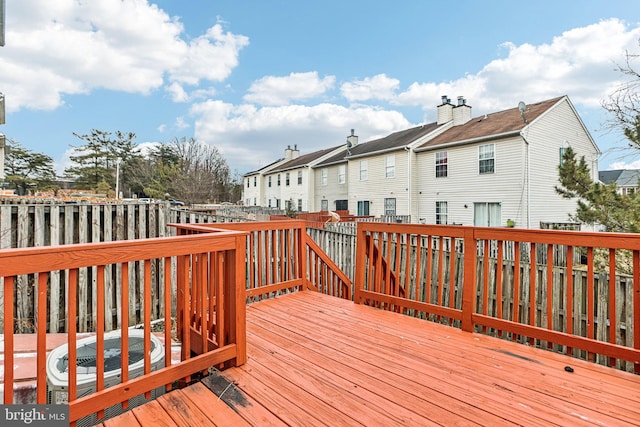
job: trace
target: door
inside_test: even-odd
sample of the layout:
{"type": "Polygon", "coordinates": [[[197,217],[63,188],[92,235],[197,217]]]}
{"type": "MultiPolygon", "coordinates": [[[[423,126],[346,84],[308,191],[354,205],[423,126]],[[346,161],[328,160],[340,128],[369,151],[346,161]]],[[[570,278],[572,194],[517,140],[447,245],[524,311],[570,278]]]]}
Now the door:
{"type": "Polygon", "coordinates": [[[357,215],[360,216],[366,216],[370,215],[369,212],[369,206],[370,202],[368,201],[358,201],[357,206],[357,215]]]}

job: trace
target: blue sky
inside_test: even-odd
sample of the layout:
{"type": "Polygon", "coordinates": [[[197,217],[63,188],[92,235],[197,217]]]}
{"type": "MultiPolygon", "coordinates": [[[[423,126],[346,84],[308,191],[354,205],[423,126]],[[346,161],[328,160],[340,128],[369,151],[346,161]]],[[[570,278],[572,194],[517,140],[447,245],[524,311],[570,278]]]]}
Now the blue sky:
{"type": "Polygon", "coordinates": [[[67,164],[70,147],[82,143],[72,133],[84,134],[92,130],[135,132],[137,144],[168,142],[177,137],[191,137],[219,148],[233,172],[246,173],[282,157],[287,145],[297,145],[303,154],[343,143],[353,128],[362,142],[433,120],[441,95],[466,97],[474,116],[568,94],[602,152],[599,169],[640,167],[639,156],[617,150],[626,145],[619,134],[603,130],[607,117],[600,104],[621,82],[622,75],[614,71],[616,63],[623,63],[625,51],[640,53],[640,9],[636,0],[515,2],[462,0],[447,2],[412,1],[198,0],[7,0],[5,46],[0,48],[0,90],[6,97],[7,117],[0,131],[28,148],[53,156],[59,171],[67,164]]]}

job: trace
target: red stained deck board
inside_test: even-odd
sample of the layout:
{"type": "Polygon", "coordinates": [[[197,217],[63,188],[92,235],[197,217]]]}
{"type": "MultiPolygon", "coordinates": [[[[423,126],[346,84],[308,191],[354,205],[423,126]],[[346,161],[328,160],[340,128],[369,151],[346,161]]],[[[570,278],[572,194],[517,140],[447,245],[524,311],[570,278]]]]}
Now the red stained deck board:
{"type": "MultiPolygon", "coordinates": [[[[640,425],[640,376],[551,352],[483,335],[463,332],[458,329],[364,306],[312,292],[300,292],[248,305],[247,312],[247,338],[248,360],[245,365],[218,373],[176,394],[175,398],[188,399],[187,407],[203,409],[219,407],[206,413],[211,425],[237,425],[240,416],[244,425],[321,425],[332,419],[332,425],[546,425],[640,425]],[[563,369],[568,365],[575,369],[572,374],[563,369]]],[[[160,415],[133,409],[140,425],[158,425],[156,421],[144,417],[160,415]]]]}

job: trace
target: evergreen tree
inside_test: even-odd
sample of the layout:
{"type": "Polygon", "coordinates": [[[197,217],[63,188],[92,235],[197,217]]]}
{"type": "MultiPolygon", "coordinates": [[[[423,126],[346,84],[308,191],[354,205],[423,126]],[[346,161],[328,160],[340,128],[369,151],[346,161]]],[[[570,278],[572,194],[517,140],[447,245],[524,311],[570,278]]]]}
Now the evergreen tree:
{"type": "Polygon", "coordinates": [[[55,181],[56,177],[53,160],[50,156],[32,151],[23,147],[20,143],[9,139],[7,142],[7,149],[5,161],[5,180],[11,187],[15,188],[19,195],[24,195],[31,191],[37,191],[57,188],[55,181]]]}
{"type": "Polygon", "coordinates": [[[594,182],[591,178],[590,171],[584,156],[578,159],[573,149],[569,147],[563,155],[563,161],[559,168],[559,186],[556,186],[556,192],[565,198],[578,198],[576,212],[571,219],[582,223],[602,225],[607,231],[616,232],[629,232],[636,233],[640,232],[640,192],[623,195],[618,193],[614,183],[607,185],[598,182],[594,182]]]}

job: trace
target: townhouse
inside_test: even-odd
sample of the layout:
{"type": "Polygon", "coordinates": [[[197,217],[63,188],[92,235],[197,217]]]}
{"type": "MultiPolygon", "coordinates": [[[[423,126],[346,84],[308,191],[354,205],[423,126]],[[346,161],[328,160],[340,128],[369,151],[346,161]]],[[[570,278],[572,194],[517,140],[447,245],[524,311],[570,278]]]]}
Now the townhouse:
{"type": "Polygon", "coordinates": [[[463,97],[458,97],[456,106],[444,95],[437,109],[437,121],[393,133],[385,137],[361,143],[352,130],[346,144],[300,156],[296,146],[289,155],[285,150],[285,161],[245,175],[245,201],[255,200],[258,205],[285,208],[285,203],[292,203],[291,209],[302,211],[348,210],[358,215],[409,215],[413,223],[457,224],[483,226],[513,226],[527,228],[539,228],[550,224],[567,223],[576,206],[576,201],[561,198],[555,190],[558,180],[558,167],[565,149],[571,146],[578,156],[585,156],[590,165],[593,179],[597,179],[597,162],[600,152],[567,95],[528,105],[521,102],[517,107],[476,117],[472,116],[472,108],[463,97]]]}

